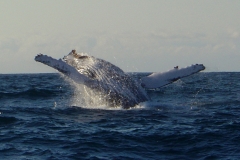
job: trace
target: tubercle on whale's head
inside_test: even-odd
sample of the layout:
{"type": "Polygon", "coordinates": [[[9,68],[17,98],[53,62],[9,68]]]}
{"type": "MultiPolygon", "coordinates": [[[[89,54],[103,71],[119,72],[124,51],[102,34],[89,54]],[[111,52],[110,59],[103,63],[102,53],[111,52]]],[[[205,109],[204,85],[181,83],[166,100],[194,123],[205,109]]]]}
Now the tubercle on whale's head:
{"type": "Polygon", "coordinates": [[[81,73],[85,72],[88,68],[88,66],[90,66],[94,65],[94,61],[92,56],[89,56],[85,53],[77,53],[76,50],[73,49],[70,53],[62,58],[62,61],[75,68],[81,73]]]}
{"type": "Polygon", "coordinates": [[[77,53],[75,49],[74,49],[66,56],[64,56],[65,59],[70,57],[78,59],[88,58],[90,57],[86,54],[82,53],[77,53]]]}

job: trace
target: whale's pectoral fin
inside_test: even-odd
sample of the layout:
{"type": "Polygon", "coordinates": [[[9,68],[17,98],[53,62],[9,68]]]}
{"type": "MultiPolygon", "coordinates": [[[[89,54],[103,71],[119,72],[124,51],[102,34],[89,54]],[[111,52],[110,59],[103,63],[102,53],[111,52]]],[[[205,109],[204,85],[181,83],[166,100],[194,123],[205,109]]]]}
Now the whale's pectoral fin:
{"type": "Polygon", "coordinates": [[[39,54],[35,57],[35,61],[40,62],[53,68],[66,75],[69,75],[71,71],[70,71],[71,66],[67,66],[67,64],[63,64],[65,63],[61,60],[57,60],[49,56],[41,54],[39,54]]]}
{"type": "Polygon", "coordinates": [[[149,89],[158,88],[164,86],[173,82],[181,78],[189,76],[195,73],[197,73],[205,69],[204,65],[200,64],[194,64],[196,65],[187,66],[189,67],[179,69],[178,66],[174,67],[175,68],[166,72],[160,73],[153,73],[150,75],[141,79],[141,84],[144,88],[149,89]]]}
{"type": "Polygon", "coordinates": [[[62,59],[57,60],[49,56],[41,54],[39,54],[35,57],[35,61],[40,62],[53,68],[57,70],[67,76],[73,80],[77,83],[79,83],[84,84],[89,83],[93,84],[94,82],[95,81],[90,79],[84,75],[80,73],[73,67],[61,60],[62,59]]]}

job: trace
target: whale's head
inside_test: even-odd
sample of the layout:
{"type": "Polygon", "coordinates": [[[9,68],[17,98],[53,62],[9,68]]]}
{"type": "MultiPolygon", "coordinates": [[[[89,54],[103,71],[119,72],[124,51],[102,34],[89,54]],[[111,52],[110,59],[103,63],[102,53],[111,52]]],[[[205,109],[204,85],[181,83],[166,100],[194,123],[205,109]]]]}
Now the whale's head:
{"type": "Polygon", "coordinates": [[[84,53],[77,53],[76,50],[72,50],[66,57],[65,55],[63,59],[67,61],[74,60],[80,60],[83,59],[81,60],[86,59],[92,58],[91,57],[84,53]]]}
{"type": "Polygon", "coordinates": [[[96,64],[96,58],[92,56],[90,56],[85,53],[77,53],[76,50],[72,50],[69,54],[63,57],[62,60],[69,65],[73,67],[81,74],[83,74],[89,78],[94,79],[92,78],[96,77],[96,74],[94,70],[97,68],[93,66],[97,65],[96,64]]]}
{"type": "Polygon", "coordinates": [[[84,75],[89,78],[92,79],[100,81],[108,81],[113,80],[111,79],[117,80],[121,77],[126,75],[125,74],[123,70],[122,70],[118,67],[104,60],[97,58],[93,56],[89,56],[88,54],[84,53],[77,53],[76,50],[72,50],[68,55],[64,56],[62,60],[69,65],[75,68],[79,73],[84,75]]]}
{"type": "MultiPolygon", "coordinates": [[[[75,66],[80,64],[80,63],[89,63],[91,60],[92,59],[91,56],[86,55],[88,54],[82,53],[77,53],[76,50],[72,50],[69,54],[63,57],[63,61],[64,61],[69,64],[71,65],[75,65],[75,66]]],[[[83,65],[85,64],[82,64],[83,65]]]]}

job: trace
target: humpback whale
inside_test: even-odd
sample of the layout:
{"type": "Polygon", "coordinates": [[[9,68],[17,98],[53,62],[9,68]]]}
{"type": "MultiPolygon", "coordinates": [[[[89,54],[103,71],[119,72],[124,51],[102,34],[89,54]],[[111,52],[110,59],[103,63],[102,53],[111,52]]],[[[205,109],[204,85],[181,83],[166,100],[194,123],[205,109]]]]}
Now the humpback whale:
{"type": "Polygon", "coordinates": [[[101,97],[108,106],[120,106],[125,109],[136,106],[138,104],[150,100],[146,92],[147,89],[152,89],[161,87],[171,83],[179,79],[193,74],[201,71],[205,69],[204,65],[198,64],[193,65],[182,68],[175,67],[171,70],[161,73],[153,73],[147,76],[140,79],[135,79],[131,76],[116,66],[111,63],[101,59],[81,53],[77,53],[73,49],[69,54],[58,60],[51,57],[47,55],[39,54],[35,57],[35,61],[40,62],[53,68],[57,70],[74,81],[76,83],[81,84],[91,90],[95,93],[102,96],[101,97]]]}

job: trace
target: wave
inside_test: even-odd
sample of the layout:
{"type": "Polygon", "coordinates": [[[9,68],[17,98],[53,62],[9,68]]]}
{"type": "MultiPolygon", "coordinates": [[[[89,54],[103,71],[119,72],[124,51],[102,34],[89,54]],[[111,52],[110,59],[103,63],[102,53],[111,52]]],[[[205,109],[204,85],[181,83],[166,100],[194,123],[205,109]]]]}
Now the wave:
{"type": "Polygon", "coordinates": [[[6,125],[11,124],[17,121],[17,118],[13,117],[0,117],[0,127],[2,125],[6,125]]]}
{"type": "Polygon", "coordinates": [[[25,90],[21,91],[9,92],[0,92],[0,98],[30,98],[45,97],[43,98],[57,96],[61,93],[62,93],[64,92],[60,90],[48,89],[40,89],[32,88],[30,89],[25,90]]]}

